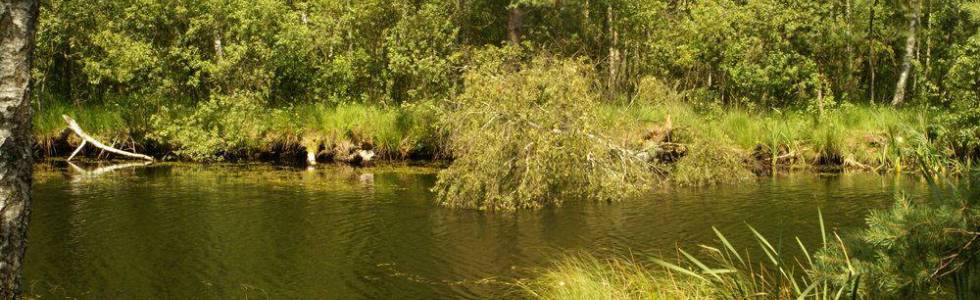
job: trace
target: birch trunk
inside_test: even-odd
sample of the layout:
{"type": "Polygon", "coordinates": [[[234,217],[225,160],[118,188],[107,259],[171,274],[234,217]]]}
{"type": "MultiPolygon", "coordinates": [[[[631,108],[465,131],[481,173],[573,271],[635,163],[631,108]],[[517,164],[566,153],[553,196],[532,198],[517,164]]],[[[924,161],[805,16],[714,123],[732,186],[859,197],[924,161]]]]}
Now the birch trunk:
{"type": "Polygon", "coordinates": [[[607,21],[610,38],[610,43],[608,56],[609,64],[609,68],[608,89],[609,95],[614,97],[617,94],[619,85],[620,59],[621,54],[619,49],[617,48],[618,44],[618,32],[615,27],[613,10],[611,6],[607,6],[607,21]]]}
{"type": "Polygon", "coordinates": [[[32,179],[30,83],[31,64],[38,10],[37,0],[0,0],[0,299],[17,299],[21,292],[22,262],[26,247],[26,235],[30,212],[30,196],[32,179]]]}
{"type": "Polygon", "coordinates": [[[878,4],[878,0],[874,0],[869,9],[869,23],[867,33],[869,62],[868,63],[868,71],[870,82],[870,86],[869,90],[870,96],[870,101],[873,105],[876,101],[875,88],[875,74],[876,76],[874,41],[874,30],[875,8],[878,4]]]}
{"type": "Polygon", "coordinates": [[[519,6],[515,6],[508,9],[508,21],[507,25],[508,39],[510,43],[516,46],[520,45],[522,37],[521,36],[521,28],[523,24],[523,18],[525,13],[519,6]]]}
{"type": "Polygon", "coordinates": [[[909,31],[906,43],[906,47],[902,65],[902,69],[897,83],[895,93],[891,104],[894,106],[902,104],[905,99],[907,84],[911,71],[912,60],[916,50],[916,46],[917,38],[916,34],[919,18],[920,6],[917,0],[912,5],[914,9],[909,21],[909,31]]]}

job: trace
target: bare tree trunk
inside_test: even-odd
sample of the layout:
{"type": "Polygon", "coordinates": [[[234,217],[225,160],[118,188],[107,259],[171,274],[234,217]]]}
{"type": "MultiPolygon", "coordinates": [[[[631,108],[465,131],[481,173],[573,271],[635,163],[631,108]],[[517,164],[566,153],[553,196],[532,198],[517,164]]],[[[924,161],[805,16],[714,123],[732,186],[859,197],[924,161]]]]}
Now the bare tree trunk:
{"type": "Polygon", "coordinates": [[[909,21],[909,30],[904,57],[902,65],[902,69],[897,83],[895,92],[891,105],[899,105],[904,102],[908,78],[911,72],[911,68],[912,60],[916,50],[916,46],[917,38],[916,34],[920,10],[920,6],[917,0],[912,3],[913,11],[909,21]]]}
{"type": "Polygon", "coordinates": [[[214,43],[215,59],[219,61],[223,59],[223,51],[222,40],[220,35],[216,35],[214,39],[214,43]]]}
{"type": "Polygon", "coordinates": [[[820,78],[818,82],[817,83],[817,97],[819,116],[823,117],[824,113],[824,101],[823,92],[824,88],[823,84],[824,80],[822,75],[820,78]]]}
{"type": "Polygon", "coordinates": [[[876,102],[875,87],[876,89],[875,80],[876,73],[875,66],[874,34],[875,7],[878,5],[878,0],[874,0],[870,8],[870,13],[868,31],[867,35],[869,55],[868,71],[869,75],[870,85],[869,90],[871,103],[873,104],[876,102]]]}
{"type": "Polygon", "coordinates": [[[847,37],[846,44],[847,62],[846,66],[847,66],[845,83],[845,87],[848,91],[852,90],[856,84],[854,78],[854,45],[852,44],[853,38],[853,28],[852,7],[851,0],[845,0],[845,14],[847,37]]]}
{"type": "Polygon", "coordinates": [[[619,49],[617,48],[619,34],[615,27],[613,10],[611,6],[607,6],[607,24],[610,37],[609,53],[608,54],[609,65],[608,92],[610,96],[614,96],[618,93],[619,83],[621,54],[619,49]]]}
{"type": "Polygon", "coordinates": [[[523,18],[525,13],[518,5],[513,7],[509,8],[508,15],[508,22],[507,26],[508,34],[508,38],[511,44],[518,46],[520,45],[522,37],[521,36],[521,28],[523,24],[523,18]]]}
{"type": "Polygon", "coordinates": [[[30,210],[30,196],[32,180],[31,130],[30,81],[31,64],[38,10],[37,0],[0,0],[0,299],[13,299],[19,297],[21,289],[22,260],[26,249],[26,236],[30,210]]]}
{"type": "Polygon", "coordinates": [[[933,36],[931,19],[932,13],[931,5],[932,1],[930,0],[925,0],[925,6],[926,10],[924,16],[924,23],[926,29],[924,33],[926,41],[925,46],[926,53],[925,58],[925,66],[923,74],[927,77],[931,76],[932,70],[931,66],[932,58],[932,34],[933,36]]]}

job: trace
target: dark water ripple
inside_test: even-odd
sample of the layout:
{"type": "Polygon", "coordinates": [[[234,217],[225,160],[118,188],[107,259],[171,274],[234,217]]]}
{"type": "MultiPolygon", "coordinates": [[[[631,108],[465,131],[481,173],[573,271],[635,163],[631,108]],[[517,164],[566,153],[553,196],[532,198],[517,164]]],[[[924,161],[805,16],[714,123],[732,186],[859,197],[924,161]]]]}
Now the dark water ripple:
{"type": "Polygon", "coordinates": [[[792,176],[761,180],[736,186],[658,190],[641,199],[616,203],[574,203],[541,211],[491,214],[434,207],[429,189],[435,180],[433,170],[402,168],[353,169],[327,166],[312,171],[256,165],[170,165],[164,164],[84,177],[59,165],[39,167],[26,271],[28,294],[45,298],[114,299],[407,299],[511,297],[513,292],[507,283],[530,274],[567,252],[586,251],[603,255],[646,255],[670,252],[677,245],[690,247],[715,240],[710,226],[716,226],[737,244],[751,246],[752,238],[745,224],[751,224],[777,242],[798,235],[812,243],[818,238],[817,209],[821,208],[829,226],[846,231],[862,226],[866,211],[888,206],[897,190],[921,195],[925,188],[915,180],[868,175],[792,176]]]}

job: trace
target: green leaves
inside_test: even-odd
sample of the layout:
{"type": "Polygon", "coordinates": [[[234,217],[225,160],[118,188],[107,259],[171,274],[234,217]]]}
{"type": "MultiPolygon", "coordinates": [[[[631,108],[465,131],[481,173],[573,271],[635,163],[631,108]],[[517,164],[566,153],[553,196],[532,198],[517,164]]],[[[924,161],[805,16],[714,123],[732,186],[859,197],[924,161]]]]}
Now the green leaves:
{"type": "Polygon", "coordinates": [[[529,64],[517,66],[499,62],[489,64],[496,67],[477,68],[465,76],[465,91],[451,102],[442,119],[442,126],[451,129],[451,149],[455,159],[449,168],[440,172],[435,188],[438,201],[445,206],[493,210],[533,209],[553,205],[557,206],[570,199],[585,199],[614,201],[626,198],[646,186],[652,175],[646,163],[615,147],[600,135],[603,131],[597,118],[598,96],[590,84],[592,70],[581,62],[540,57],[529,64]]]}

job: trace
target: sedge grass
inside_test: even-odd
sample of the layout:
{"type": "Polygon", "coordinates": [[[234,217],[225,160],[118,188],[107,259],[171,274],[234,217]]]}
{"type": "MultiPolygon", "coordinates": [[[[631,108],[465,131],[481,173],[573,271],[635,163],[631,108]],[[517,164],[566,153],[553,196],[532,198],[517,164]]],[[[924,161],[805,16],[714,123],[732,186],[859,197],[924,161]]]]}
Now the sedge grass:
{"type": "Polygon", "coordinates": [[[659,258],[651,258],[652,266],[645,266],[632,259],[602,259],[586,254],[565,257],[549,269],[533,279],[519,284],[525,294],[538,299],[853,299],[859,296],[859,278],[850,263],[845,245],[837,235],[827,232],[821,214],[820,227],[822,242],[819,247],[806,247],[798,237],[794,241],[801,255],[791,256],[749,225],[756,243],[754,252],[763,254],[760,259],[753,259],[748,252],[740,250],[717,229],[712,228],[718,239],[718,245],[699,245],[701,252],[694,254],[678,247],[678,259],[675,264],[659,258]],[[848,271],[843,284],[817,272],[815,253],[831,245],[836,249],[843,249],[842,263],[848,271]]]}

